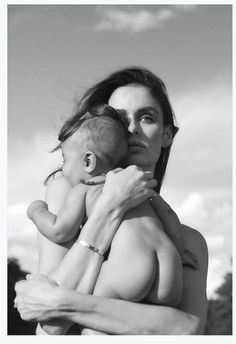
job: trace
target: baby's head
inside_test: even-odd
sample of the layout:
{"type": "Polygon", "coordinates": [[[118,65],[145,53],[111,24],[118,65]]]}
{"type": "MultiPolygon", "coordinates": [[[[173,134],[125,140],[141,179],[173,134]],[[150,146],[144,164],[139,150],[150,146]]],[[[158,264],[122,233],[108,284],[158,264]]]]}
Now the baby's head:
{"type": "Polygon", "coordinates": [[[76,130],[61,144],[62,151],[64,159],[63,174],[72,186],[78,184],[81,179],[87,179],[102,173],[105,173],[117,167],[124,167],[125,162],[128,151],[127,134],[128,136],[127,124],[119,111],[116,110],[106,104],[102,104],[93,108],[81,118],[80,123],[76,130]]]}

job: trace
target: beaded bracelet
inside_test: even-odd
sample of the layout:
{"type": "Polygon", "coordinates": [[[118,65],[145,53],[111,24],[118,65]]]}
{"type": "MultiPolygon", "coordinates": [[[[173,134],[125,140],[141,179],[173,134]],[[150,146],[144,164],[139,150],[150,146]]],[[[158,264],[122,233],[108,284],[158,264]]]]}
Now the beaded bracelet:
{"type": "Polygon", "coordinates": [[[85,241],[83,240],[80,240],[76,241],[76,243],[83,247],[85,247],[98,254],[102,256],[104,256],[105,252],[97,248],[96,247],[89,244],[85,241]]]}

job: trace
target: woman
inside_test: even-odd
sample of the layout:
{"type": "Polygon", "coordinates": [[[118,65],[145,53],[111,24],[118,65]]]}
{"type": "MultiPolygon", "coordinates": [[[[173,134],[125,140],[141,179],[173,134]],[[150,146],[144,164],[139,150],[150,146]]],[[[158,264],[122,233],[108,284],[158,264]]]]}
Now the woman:
{"type": "MultiPolygon", "coordinates": [[[[48,275],[58,282],[59,286],[53,281],[43,276],[30,276],[27,281],[21,281],[16,286],[17,295],[16,303],[23,319],[41,321],[44,328],[51,334],[62,333],[57,323],[66,321],[79,324],[83,327],[110,334],[203,334],[205,325],[207,305],[206,290],[207,260],[207,247],[204,239],[197,231],[179,223],[177,216],[159,195],[155,195],[151,187],[153,181],[144,171],[152,171],[158,183],[156,189],[159,194],[166,168],[173,138],[177,130],[174,124],[174,115],[163,82],[149,71],[141,68],[129,68],[114,73],[87,91],[80,102],[77,113],[65,123],[59,136],[60,142],[66,140],[74,131],[79,118],[92,107],[101,103],[107,103],[111,106],[122,111],[127,117],[129,121],[129,162],[130,166],[122,171],[118,170],[108,173],[103,193],[91,216],[84,226],[79,236],[80,239],[103,251],[107,251],[123,216],[127,210],[136,206],[148,198],[153,197],[155,208],[164,227],[168,233],[178,234],[183,236],[186,249],[190,251],[198,258],[198,270],[184,264],[184,289],[182,299],[178,309],[165,306],[132,303],[127,301],[102,298],[91,295],[84,295],[92,292],[99,277],[99,272],[103,263],[103,258],[90,250],[82,250],[76,243],[63,248],[54,246],[44,238],[40,237],[40,254],[41,258],[39,272],[48,275]],[[57,270],[52,273],[47,270],[47,263],[43,258],[49,249],[52,257],[66,255],[57,270]],[[69,290],[63,286],[75,289],[78,291],[69,290]],[[54,332],[52,325],[55,320],[54,332]]],[[[51,197],[55,190],[63,196],[67,187],[58,177],[48,186],[47,200],[53,212],[57,212],[62,205],[55,197],[51,197]]]]}

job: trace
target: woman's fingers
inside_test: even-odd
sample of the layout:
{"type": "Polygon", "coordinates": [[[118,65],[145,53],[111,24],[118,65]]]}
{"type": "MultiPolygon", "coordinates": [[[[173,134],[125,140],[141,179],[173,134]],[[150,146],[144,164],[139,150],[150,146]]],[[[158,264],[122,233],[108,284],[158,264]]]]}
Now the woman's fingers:
{"type": "Polygon", "coordinates": [[[157,181],[153,177],[153,173],[149,171],[144,171],[136,165],[131,165],[124,169],[118,168],[107,173],[106,177],[106,181],[103,188],[103,198],[110,208],[119,208],[123,211],[127,211],[127,210],[136,206],[152,196],[155,191],[151,190],[157,186],[157,181]]]}
{"type": "Polygon", "coordinates": [[[117,173],[123,170],[122,168],[118,168],[114,169],[108,172],[107,175],[110,173],[117,173]]]}

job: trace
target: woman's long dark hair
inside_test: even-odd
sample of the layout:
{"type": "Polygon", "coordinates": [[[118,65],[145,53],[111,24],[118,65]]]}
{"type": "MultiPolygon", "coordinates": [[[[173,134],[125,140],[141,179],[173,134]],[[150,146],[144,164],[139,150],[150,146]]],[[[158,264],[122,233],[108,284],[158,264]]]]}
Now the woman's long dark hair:
{"type": "MultiPolygon", "coordinates": [[[[159,103],[163,112],[163,124],[170,127],[172,132],[172,137],[174,137],[178,130],[174,123],[175,117],[173,110],[170,103],[165,85],[161,79],[147,69],[140,67],[131,67],[129,68],[125,68],[111,74],[87,90],[79,102],[74,115],[67,120],[60,131],[58,138],[61,143],[63,142],[75,132],[78,123],[81,117],[93,107],[103,103],[108,103],[111,94],[119,87],[133,84],[145,86],[150,92],[150,93],[159,103]]],[[[157,179],[158,183],[156,190],[159,194],[167,166],[171,146],[170,146],[166,148],[162,147],[159,159],[155,167],[154,178],[157,179]]],[[[55,149],[55,150],[59,149],[60,145],[55,149]]]]}

